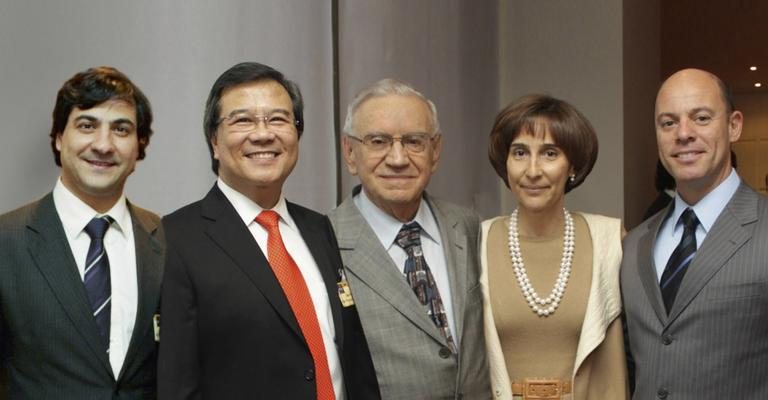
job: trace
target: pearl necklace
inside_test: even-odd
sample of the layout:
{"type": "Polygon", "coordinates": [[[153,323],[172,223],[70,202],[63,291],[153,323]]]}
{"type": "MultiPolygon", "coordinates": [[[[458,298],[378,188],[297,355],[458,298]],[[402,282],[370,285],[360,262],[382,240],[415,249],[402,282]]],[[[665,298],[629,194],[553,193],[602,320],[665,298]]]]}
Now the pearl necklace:
{"type": "Polygon", "coordinates": [[[509,226],[509,249],[515,275],[524,297],[533,311],[537,315],[545,317],[554,313],[558,306],[566,289],[571,269],[573,252],[575,244],[574,225],[572,216],[567,210],[563,209],[565,221],[563,253],[561,261],[559,274],[548,297],[542,299],[531,285],[520,250],[517,223],[517,209],[510,215],[509,226]]]}

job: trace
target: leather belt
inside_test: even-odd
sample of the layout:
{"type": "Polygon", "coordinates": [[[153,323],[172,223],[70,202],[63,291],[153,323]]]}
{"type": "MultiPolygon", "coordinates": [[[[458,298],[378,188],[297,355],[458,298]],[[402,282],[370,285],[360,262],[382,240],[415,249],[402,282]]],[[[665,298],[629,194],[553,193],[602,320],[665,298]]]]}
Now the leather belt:
{"type": "Polygon", "coordinates": [[[527,378],[520,382],[512,382],[512,391],[513,395],[522,396],[524,400],[562,400],[562,395],[571,393],[572,389],[572,385],[570,381],[565,381],[558,379],[541,379],[535,378],[533,379],[527,378]]]}

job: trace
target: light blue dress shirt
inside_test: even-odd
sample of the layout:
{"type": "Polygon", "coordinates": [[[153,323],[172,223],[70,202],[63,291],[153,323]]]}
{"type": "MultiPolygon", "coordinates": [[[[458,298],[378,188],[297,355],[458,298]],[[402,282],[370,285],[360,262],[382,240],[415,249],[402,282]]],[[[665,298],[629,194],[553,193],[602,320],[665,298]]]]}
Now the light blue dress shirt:
{"type": "MultiPolygon", "coordinates": [[[[456,344],[460,339],[455,327],[455,322],[452,299],[446,261],[441,240],[438,224],[426,201],[422,198],[417,212],[412,221],[418,222],[422,228],[420,237],[423,254],[433,276],[445,310],[450,330],[456,344]]],[[[383,211],[368,198],[363,188],[353,199],[354,203],[370,226],[393,261],[398,270],[403,276],[403,283],[407,285],[403,268],[408,254],[399,246],[394,243],[398,233],[404,224],[383,211]]]]}
{"type": "Polygon", "coordinates": [[[660,280],[667,262],[675,248],[681,240],[683,232],[683,227],[679,220],[681,215],[686,208],[692,208],[699,221],[696,231],[696,238],[697,246],[701,247],[710,229],[725,207],[737,190],[741,182],[737,172],[733,168],[728,177],[709,193],[694,205],[689,205],[676,194],[674,198],[674,208],[661,225],[654,246],[654,258],[657,280],[660,280]]]}

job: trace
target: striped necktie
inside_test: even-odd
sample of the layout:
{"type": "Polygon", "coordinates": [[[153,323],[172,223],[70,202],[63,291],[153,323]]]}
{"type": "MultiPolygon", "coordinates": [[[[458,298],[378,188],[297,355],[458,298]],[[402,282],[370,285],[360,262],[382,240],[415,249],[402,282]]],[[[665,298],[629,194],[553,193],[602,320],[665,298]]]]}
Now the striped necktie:
{"type": "Polygon", "coordinates": [[[446,312],[433,276],[423,254],[420,238],[421,227],[416,221],[403,225],[394,242],[406,251],[407,255],[404,270],[407,280],[421,304],[427,306],[428,315],[440,330],[445,339],[449,349],[455,354],[456,348],[448,323],[446,312]]]}
{"type": "Polygon", "coordinates": [[[660,282],[660,286],[664,302],[667,312],[671,309],[683,278],[687,270],[695,255],[697,248],[697,244],[695,232],[699,222],[694,212],[691,208],[686,208],[680,218],[684,227],[682,238],[670,257],[662,275],[660,282]]]}
{"type": "Polygon", "coordinates": [[[91,241],[86,258],[84,277],[84,283],[99,332],[108,348],[110,333],[111,311],[111,283],[109,262],[103,240],[106,233],[112,221],[108,215],[91,219],[85,228],[85,232],[90,236],[91,241]]]}

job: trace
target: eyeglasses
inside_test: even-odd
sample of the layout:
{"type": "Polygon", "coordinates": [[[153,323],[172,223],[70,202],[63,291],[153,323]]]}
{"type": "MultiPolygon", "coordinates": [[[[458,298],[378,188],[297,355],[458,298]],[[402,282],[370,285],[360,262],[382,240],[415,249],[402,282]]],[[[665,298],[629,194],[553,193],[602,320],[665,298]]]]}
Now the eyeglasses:
{"type": "Polygon", "coordinates": [[[291,116],[279,111],[272,112],[265,115],[259,115],[252,112],[245,111],[241,112],[237,112],[219,119],[218,123],[224,122],[228,130],[242,133],[255,131],[258,127],[259,123],[263,121],[267,130],[273,133],[280,133],[291,132],[300,122],[291,116]]]}
{"type": "Polygon", "coordinates": [[[401,145],[410,153],[420,153],[426,150],[428,144],[437,137],[437,135],[431,136],[424,133],[414,133],[410,134],[406,134],[396,138],[388,134],[369,134],[363,137],[362,139],[352,135],[347,136],[361,143],[369,150],[373,152],[380,153],[389,151],[395,141],[400,141],[401,145]]]}

